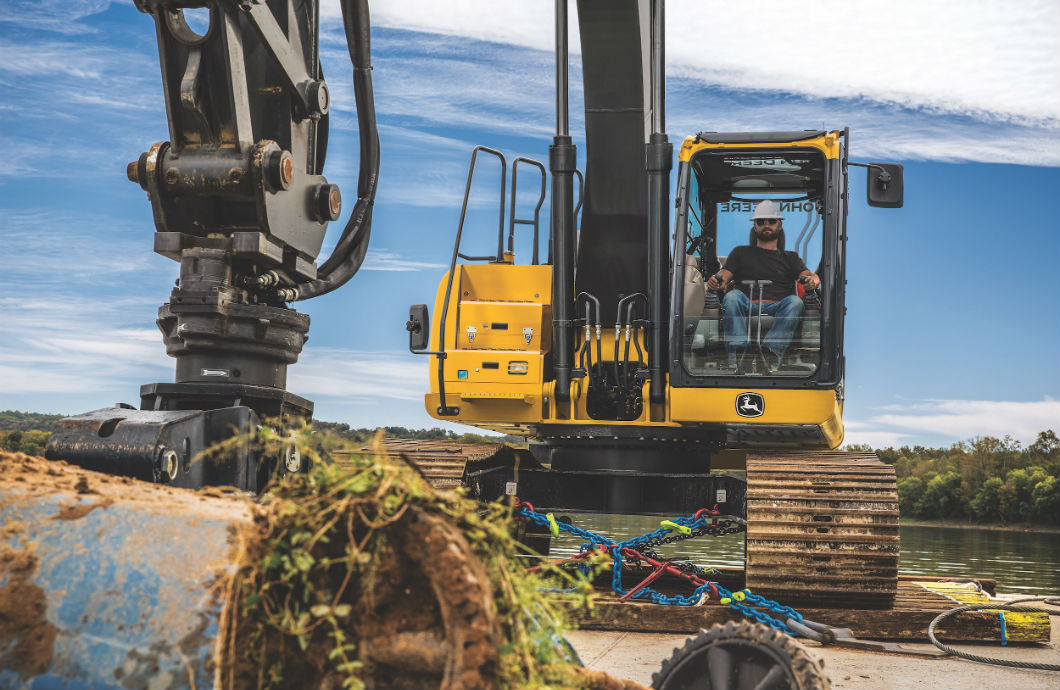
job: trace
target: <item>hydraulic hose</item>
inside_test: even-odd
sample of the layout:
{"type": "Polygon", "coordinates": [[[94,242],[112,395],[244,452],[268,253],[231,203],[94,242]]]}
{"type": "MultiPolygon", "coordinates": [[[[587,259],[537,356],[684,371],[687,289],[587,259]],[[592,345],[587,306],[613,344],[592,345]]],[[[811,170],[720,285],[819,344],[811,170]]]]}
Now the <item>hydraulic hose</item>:
{"type": "Polygon", "coordinates": [[[351,215],[331,255],[320,267],[316,279],[296,284],[293,301],[306,299],[333,291],[344,284],[357,273],[363,262],[369,244],[373,205],[378,183],[380,152],[371,75],[370,52],[370,18],[367,0],[341,0],[341,8],[348,48],[353,66],[353,80],[360,139],[360,165],[358,183],[358,198],[351,215]]]}

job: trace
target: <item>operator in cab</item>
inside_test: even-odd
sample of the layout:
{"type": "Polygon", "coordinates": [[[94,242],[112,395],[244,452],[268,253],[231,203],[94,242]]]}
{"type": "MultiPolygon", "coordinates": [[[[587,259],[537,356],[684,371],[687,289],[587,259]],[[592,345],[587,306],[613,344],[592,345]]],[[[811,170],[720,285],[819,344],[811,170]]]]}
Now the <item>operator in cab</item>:
{"type": "Polygon", "coordinates": [[[806,291],[815,290],[820,284],[820,278],[807,268],[797,253],[784,250],[783,220],[778,204],[770,199],[757,204],[752,219],[751,242],[747,245],[735,247],[726,258],[725,266],[707,280],[706,287],[711,290],[722,290],[733,280],[736,286],[723,297],[723,329],[730,367],[736,368],[738,356],[747,346],[749,311],[774,317],[772,325],[762,339],[762,352],[770,369],[777,371],[804,310],[803,300],[796,294],[796,283],[801,282],[806,291]]]}

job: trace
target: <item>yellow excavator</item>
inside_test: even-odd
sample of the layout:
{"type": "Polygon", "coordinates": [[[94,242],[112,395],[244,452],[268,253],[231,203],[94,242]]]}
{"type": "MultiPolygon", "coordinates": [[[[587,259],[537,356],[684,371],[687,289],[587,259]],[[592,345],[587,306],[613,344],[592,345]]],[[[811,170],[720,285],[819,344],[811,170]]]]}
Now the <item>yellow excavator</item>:
{"type": "Polygon", "coordinates": [[[508,162],[500,150],[475,148],[449,270],[439,284],[431,313],[426,304],[412,306],[407,324],[412,352],[429,355],[430,385],[424,404],[434,418],[530,438],[528,452],[469,463],[462,481],[483,501],[513,494],[542,510],[636,514],[687,514],[712,506],[746,520],[746,586],[781,600],[839,605],[888,606],[896,595],[898,555],[898,502],[893,469],[869,454],[836,452],[843,440],[845,287],[849,167],[867,168],[866,199],[871,206],[895,208],[903,204],[903,170],[900,164],[851,162],[849,129],[722,133],[705,130],[685,138],[675,156],[665,130],[663,3],[644,0],[578,0],[585,110],[584,176],[576,167],[577,153],[568,126],[566,3],[557,2],[557,126],[547,165],[552,180],[547,248],[539,245],[538,211],[545,199],[545,165],[522,157],[512,161],[509,209],[505,208],[508,162]],[[488,156],[497,162],[501,179],[500,219],[486,255],[468,253],[464,221],[477,164],[488,156]],[[757,242],[751,214],[777,220],[773,256],[799,268],[787,284],[733,268],[757,242]],[[518,171],[535,165],[543,181],[533,219],[516,218],[518,171]],[[532,226],[532,255],[517,262],[515,234],[532,226]],[[797,305],[783,316],[767,306],[787,297],[797,305]],[[676,180],[673,225],[670,218],[672,180],[676,180]]]}

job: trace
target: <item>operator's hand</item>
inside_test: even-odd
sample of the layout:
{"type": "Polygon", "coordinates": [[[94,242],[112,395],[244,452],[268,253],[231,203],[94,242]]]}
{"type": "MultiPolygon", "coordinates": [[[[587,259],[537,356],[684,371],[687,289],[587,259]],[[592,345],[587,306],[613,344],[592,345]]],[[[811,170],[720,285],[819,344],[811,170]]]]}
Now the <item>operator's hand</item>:
{"type": "Polygon", "coordinates": [[[723,277],[720,271],[711,276],[707,281],[706,286],[709,290],[717,291],[723,289],[723,283],[721,282],[723,277]]]}
{"type": "Polygon", "coordinates": [[[806,291],[816,290],[820,285],[820,279],[815,274],[807,273],[802,275],[799,279],[806,291]]]}

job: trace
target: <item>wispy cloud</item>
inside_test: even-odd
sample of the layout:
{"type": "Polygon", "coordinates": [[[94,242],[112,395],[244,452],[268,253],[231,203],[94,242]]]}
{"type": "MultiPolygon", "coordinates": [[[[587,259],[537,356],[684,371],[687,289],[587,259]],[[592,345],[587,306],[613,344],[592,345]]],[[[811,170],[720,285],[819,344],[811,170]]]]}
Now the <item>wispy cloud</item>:
{"type": "MultiPolygon", "coordinates": [[[[729,88],[785,91],[811,97],[867,98],[875,101],[941,109],[957,113],[993,113],[1009,118],[1060,120],[1060,94],[1053,87],[1060,64],[1060,6],[1048,0],[1008,4],[975,3],[956,10],[947,0],[899,0],[883,4],[860,4],[855,10],[840,0],[817,2],[813,12],[784,0],[767,0],[756,4],[754,13],[738,3],[671,2],[667,6],[667,60],[670,73],[729,88]]],[[[491,3],[486,0],[449,2],[443,13],[429,0],[405,0],[372,8],[375,25],[489,40],[549,51],[553,41],[551,8],[539,3],[491,3]]],[[[571,48],[578,51],[577,13],[571,12],[571,48]]],[[[331,5],[327,17],[338,14],[331,5]]]]}
{"type": "MultiPolygon", "coordinates": [[[[1046,88],[1060,71],[1060,6],[1049,2],[1029,2],[1014,6],[973,5],[958,14],[943,0],[862,6],[855,12],[833,0],[814,13],[774,0],[750,13],[738,5],[703,7],[687,1],[668,4],[668,129],[679,136],[704,129],[733,130],[852,126],[860,154],[889,156],[910,160],[974,161],[1060,166],[1056,142],[1060,129],[1060,89],[1046,88]],[[844,32],[819,39],[821,16],[843,16],[844,32]],[[763,31],[762,16],[768,16],[771,30],[763,31]]],[[[440,14],[423,0],[373,7],[375,26],[388,27],[407,49],[395,62],[376,52],[380,112],[390,117],[419,118],[457,126],[464,122],[485,132],[549,136],[552,115],[551,10],[531,3],[455,2],[440,14]],[[383,76],[392,68],[398,89],[391,93],[383,76]],[[517,102],[518,114],[506,109],[517,102]]],[[[572,62],[572,129],[579,130],[577,59],[572,62]]],[[[578,50],[576,18],[572,11],[572,49],[578,50]]]]}
{"type": "Polygon", "coordinates": [[[370,405],[383,399],[410,401],[422,400],[426,383],[427,367],[426,358],[390,353],[360,351],[331,347],[318,347],[305,350],[298,364],[290,369],[288,388],[305,396],[338,399],[345,403],[356,400],[359,404],[370,405]]]}
{"type": "Polygon", "coordinates": [[[0,297],[0,378],[4,394],[37,393],[73,394],[95,392],[124,392],[124,398],[134,396],[141,382],[172,379],[172,361],[166,356],[159,331],[142,325],[150,324],[157,301],[143,299],[97,300],[69,296],[62,299],[0,297]]]}
{"type": "Polygon", "coordinates": [[[934,438],[951,443],[969,439],[977,436],[1012,437],[1025,444],[1033,442],[1041,431],[1060,428],[1060,401],[1051,398],[1035,401],[948,400],[944,399],[914,400],[878,407],[876,412],[859,419],[847,419],[846,443],[870,443],[877,447],[911,443],[913,439],[934,438]]]}
{"type": "MultiPolygon", "coordinates": [[[[100,282],[121,283],[133,275],[140,284],[151,267],[168,261],[151,253],[152,226],[140,227],[91,212],[76,213],[67,209],[34,208],[26,211],[5,211],[0,217],[0,231],[5,239],[5,251],[0,254],[0,283],[10,286],[32,284],[37,292],[51,285],[67,293],[72,286],[86,281],[99,288],[100,282]]],[[[170,280],[157,280],[159,288],[170,280]]]]}
{"type": "Polygon", "coordinates": [[[448,268],[444,264],[409,260],[397,253],[386,249],[373,248],[366,257],[361,270],[372,271],[381,271],[404,272],[417,271],[425,269],[436,270],[448,268]]]}
{"type": "MultiPolygon", "coordinates": [[[[156,381],[172,381],[174,361],[166,355],[159,330],[140,324],[150,324],[158,304],[154,298],[99,301],[77,298],[53,299],[0,297],[0,408],[8,405],[3,396],[19,397],[24,394],[55,395],[48,411],[74,412],[66,408],[67,397],[90,398],[96,401],[135,400],[140,384],[156,381]]],[[[426,379],[426,359],[407,355],[331,347],[310,347],[303,351],[299,362],[290,369],[288,389],[311,398],[321,398],[326,402],[368,406],[384,401],[422,401],[426,379]]]]}
{"type": "Polygon", "coordinates": [[[106,10],[112,4],[111,0],[6,0],[0,12],[0,25],[5,24],[23,29],[41,30],[64,34],[79,34],[95,31],[79,20],[106,10]]]}

